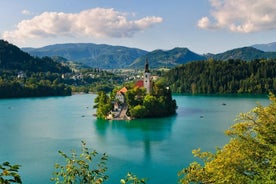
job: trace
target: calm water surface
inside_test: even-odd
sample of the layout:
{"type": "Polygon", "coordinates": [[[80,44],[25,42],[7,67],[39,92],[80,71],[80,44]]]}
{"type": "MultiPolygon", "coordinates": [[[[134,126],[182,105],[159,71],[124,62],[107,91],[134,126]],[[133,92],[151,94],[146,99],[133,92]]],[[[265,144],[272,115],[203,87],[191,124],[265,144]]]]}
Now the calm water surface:
{"type": "Polygon", "coordinates": [[[79,150],[81,146],[81,140],[87,141],[89,148],[95,149],[101,154],[106,152],[110,158],[107,163],[109,179],[107,183],[117,183],[130,171],[140,177],[148,178],[147,184],[177,183],[177,172],[194,160],[191,151],[199,147],[206,151],[214,151],[216,147],[224,145],[229,139],[222,133],[234,123],[234,119],[241,112],[246,112],[256,106],[256,101],[266,106],[269,102],[267,98],[245,97],[175,96],[178,106],[177,115],[172,117],[159,119],[147,119],[128,121],[100,121],[91,115],[96,112],[92,108],[95,95],[76,95],[68,97],[32,98],[20,99],[6,99],[0,100],[0,162],[9,161],[13,164],[21,164],[20,173],[25,184],[44,184],[51,183],[50,179],[54,170],[54,164],[63,160],[57,152],[61,150],[69,154],[72,149],[79,150]]]}

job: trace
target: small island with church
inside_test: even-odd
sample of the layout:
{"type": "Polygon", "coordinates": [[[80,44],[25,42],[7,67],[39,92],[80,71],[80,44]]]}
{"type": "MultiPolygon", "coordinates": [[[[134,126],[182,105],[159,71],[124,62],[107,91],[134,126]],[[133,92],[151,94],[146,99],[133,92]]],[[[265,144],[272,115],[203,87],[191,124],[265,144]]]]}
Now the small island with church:
{"type": "Polygon", "coordinates": [[[109,95],[101,91],[98,94],[94,101],[95,103],[94,108],[97,108],[96,115],[98,119],[121,120],[128,120],[140,118],[147,118],[164,117],[174,115],[176,112],[177,106],[176,101],[172,97],[171,89],[160,81],[153,81],[151,75],[149,68],[149,64],[147,60],[146,62],[142,80],[138,80],[134,84],[126,86],[122,86],[113,90],[109,95]]]}

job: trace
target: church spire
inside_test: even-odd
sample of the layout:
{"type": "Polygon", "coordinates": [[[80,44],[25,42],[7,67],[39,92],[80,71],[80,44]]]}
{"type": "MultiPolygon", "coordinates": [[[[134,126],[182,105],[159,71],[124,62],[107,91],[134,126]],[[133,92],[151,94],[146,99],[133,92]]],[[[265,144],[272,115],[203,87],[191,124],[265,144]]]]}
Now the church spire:
{"type": "Polygon", "coordinates": [[[149,73],[149,69],[148,58],[146,58],[145,68],[145,72],[148,73],[149,73]]]}

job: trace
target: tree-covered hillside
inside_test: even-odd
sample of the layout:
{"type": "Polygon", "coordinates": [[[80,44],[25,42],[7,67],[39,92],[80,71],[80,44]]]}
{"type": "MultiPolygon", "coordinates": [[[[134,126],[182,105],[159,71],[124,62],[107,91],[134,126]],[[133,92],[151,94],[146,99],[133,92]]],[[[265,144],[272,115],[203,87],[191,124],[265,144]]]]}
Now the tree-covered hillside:
{"type": "Polygon", "coordinates": [[[71,72],[70,68],[62,65],[61,63],[53,61],[50,57],[39,58],[35,58],[26,53],[22,51],[17,47],[5,41],[0,40],[0,98],[30,97],[45,96],[56,96],[71,95],[71,88],[65,84],[62,78],[63,73],[71,72]]]}
{"type": "Polygon", "coordinates": [[[9,70],[19,70],[35,72],[54,72],[61,73],[70,72],[69,68],[62,65],[61,63],[55,62],[50,58],[48,57],[39,58],[30,56],[29,54],[24,52],[17,47],[3,40],[0,40],[0,69],[9,70]]]}
{"type": "Polygon", "coordinates": [[[34,56],[44,57],[45,56],[60,56],[72,61],[84,64],[93,68],[111,69],[126,68],[137,58],[147,53],[148,52],[140,49],[131,48],[120,46],[114,46],[102,44],[84,43],[76,43],[74,44],[62,44],[50,45],[45,47],[39,48],[23,48],[23,50],[29,53],[34,56]]]}
{"type": "Polygon", "coordinates": [[[250,61],[257,59],[275,59],[276,57],[276,52],[265,52],[252,47],[245,47],[241,48],[238,48],[226,51],[226,52],[221,53],[213,55],[212,54],[206,57],[208,58],[212,58],[216,60],[221,60],[226,61],[232,59],[237,60],[237,59],[241,60],[250,61]]]}
{"type": "Polygon", "coordinates": [[[132,68],[143,68],[146,59],[150,60],[151,68],[159,68],[166,67],[171,68],[176,66],[182,64],[193,61],[203,60],[206,58],[202,56],[193,52],[186,48],[174,48],[174,49],[166,51],[162,50],[157,50],[150,52],[145,55],[138,58],[129,66],[132,68]]]}
{"type": "Polygon", "coordinates": [[[183,64],[194,61],[205,60],[212,58],[216,60],[221,60],[225,61],[231,59],[237,59],[249,61],[256,59],[276,59],[276,52],[265,52],[252,47],[237,48],[217,54],[207,54],[203,55],[193,52],[187,48],[183,48],[177,47],[170,50],[163,50],[157,49],[150,52],[140,49],[121,46],[115,46],[103,44],[83,43],[71,43],[67,44],[61,44],[51,45],[40,48],[23,48],[23,50],[34,56],[44,57],[46,56],[50,57],[57,56],[65,58],[69,61],[80,63],[85,66],[88,66],[93,68],[110,69],[142,69],[147,58],[150,62],[152,68],[165,68],[163,67],[171,68],[181,64],[183,64]]]}
{"type": "Polygon", "coordinates": [[[276,60],[256,60],[249,62],[239,60],[217,61],[211,59],[207,61],[201,61],[188,63],[184,65],[177,67],[169,71],[164,77],[166,82],[170,85],[173,92],[180,93],[205,94],[234,94],[239,93],[262,94],[266,94],[270,92],[276,93],[276,60]]]}

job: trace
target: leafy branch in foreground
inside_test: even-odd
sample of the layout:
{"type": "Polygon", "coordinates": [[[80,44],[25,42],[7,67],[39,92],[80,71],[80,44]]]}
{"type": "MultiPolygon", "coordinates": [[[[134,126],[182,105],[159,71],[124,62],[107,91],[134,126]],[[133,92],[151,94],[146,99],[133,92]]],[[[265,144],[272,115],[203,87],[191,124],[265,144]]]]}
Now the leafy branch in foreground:
{"type": "Polygon", "coordinates": [[[18,183],[22,183],[20,175],[18,173],[20,165],[12,165],[8,162],[4,162],[3,164],[0,164],[0,170],[2,170],[2,172],[0,172],[0,183],[3,184],[18,183]]]}
{"type": "Polygon", "coordinates": [[[120,183],[123,184],[146,184],[146,179],[142,178],[143,179],[139,179],[136,175],[131,174],[133,173],[128,173],[125,178],[120,180],[120,183]]]}
{"type": "Polygon", "coordinates": [[[107,156],[105,153],[99,158],[98,159],[98,154],[95,150],[90,152],[88,148],[87,149],[86,144],[83,140],[82,143],[82,152],[79,156],[75,151],[71,151],[71,156],[69,156],[60,150],[58,153],[66,159],[66,165],[55,164],[55,168],[58,170],[52,174],[54,174],[54,176],[51,180],[56,182],[56,184],[67,183],[65,184],[72,183],[81,183],[100,184],[104,182],[104,181],[108,179],[108,177],[105,173],[107,169],[106,164],[107,156]]]}
{"type": "MultiPolygon", "coordinates": [[[[107,169],[106,162],[108,157],[105,153],[99,157],[95,150],[91,151],[87,148],[86,143],[82,140],[82,152],[79,156],[75,151],[71,151],[71,155],[69,156],[63,152],[59,150],[59,154],[66,159],[66,165],[55,164],[57,171],[53,173],[54,177],[50,179],[56,182],[56,184],[74,184],[72,183],[85,184],[87,183],[92,184],[101,184],[109,178],[105,173],[107,169]]],[[[120,184],[146,184],[145,179],[140,179],[135,175],[128,173],[125,178],[120,180],[120,184]]]]}
{"type": "Polygon", "coordinates": [[[250,112],[239,116],[238,123],[233,126],[225,133],[232,138],[229,143],[225,145],[222,149],[218,149],[216,153],[200,152],[200,149],[192,151],[194,155],[202,160],[203,166],[197,162],[191,163],[189,167],[185,168],[178,173],[180,177],[179,183],[253,183],[275,183],[276,179],[276,101],[276,97],[271,94],[270,97],[271,104],[267,107],[259,105],[250,112]]]}

